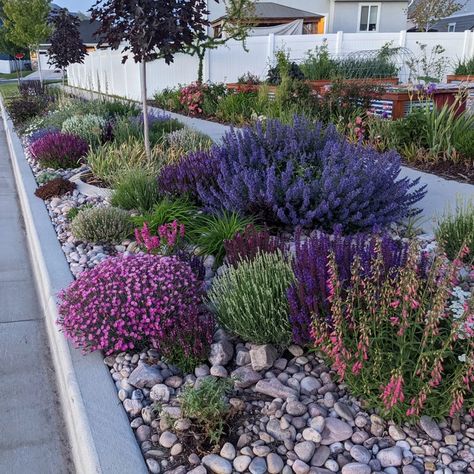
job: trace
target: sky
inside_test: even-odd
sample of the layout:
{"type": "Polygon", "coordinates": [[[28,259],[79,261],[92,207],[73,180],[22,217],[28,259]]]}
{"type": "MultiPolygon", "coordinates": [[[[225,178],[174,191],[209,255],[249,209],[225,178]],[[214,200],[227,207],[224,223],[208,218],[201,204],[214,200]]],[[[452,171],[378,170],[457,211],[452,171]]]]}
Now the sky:
{"type": "Polygon", "coordinates": [[[84,13],[95,3],[95,0],[53,0],[53,3],[66,8],[71,11],[80,11],[84,13]]]}

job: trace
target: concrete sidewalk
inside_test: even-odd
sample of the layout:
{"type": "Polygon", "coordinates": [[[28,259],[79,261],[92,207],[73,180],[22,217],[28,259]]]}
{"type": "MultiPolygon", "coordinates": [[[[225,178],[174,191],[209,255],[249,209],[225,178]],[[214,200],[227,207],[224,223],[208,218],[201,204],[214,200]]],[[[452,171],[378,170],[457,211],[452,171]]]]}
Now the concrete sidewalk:
{"type": "Polygon", "coordinates": [[[69,449],[59,401],[56,391],[55,376],[42,314],[38,302],[26,244],[22,219],[19,207],[4,129],[1,122],[0,127],[0,355],[0,473],[11,474],[59,474],[75,472],[69,457],[69,449]]]}

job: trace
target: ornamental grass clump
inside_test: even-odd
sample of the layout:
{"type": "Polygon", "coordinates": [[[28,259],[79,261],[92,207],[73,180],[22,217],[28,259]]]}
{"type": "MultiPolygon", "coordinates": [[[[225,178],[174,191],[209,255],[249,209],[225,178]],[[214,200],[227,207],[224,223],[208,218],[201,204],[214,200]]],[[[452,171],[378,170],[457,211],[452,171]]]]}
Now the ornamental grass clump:
{"type": "Polygon", "coordinates": [[[208,152],[198,151],[184,156],[177,162],[163,167],[158,177],[158,187],[161,193],[172,196],[186,196],[194,202],[200,203],[199,193],[199,189],[205,190],[210,188],[215,185],[215,181],[219,168],[219,164],[214,155],[208,152]]]}
{"type": "Polygon", "coordinates": [[[62,125],[62,131],[68,133],[74,134],[81,137],[88,142],[91,147],[95,147],[100,145],[101,138],[104,126],[106,125],[106,121],[103,117],[89,113],[84,115],[75,115],[65,120],[62,125]]]}
{"type": "MultiPolygon", "coordinates": [[[[168,330],[176,325],[188,328],[188,334],[192,334],[192,329],[187,326],[188,315],[193,315],[201,303],[202,293],[202,283],[198,281],[188,265],[177,258],[140,254],[108,258],[92,269],[84,272],[60,294],[59,315],[58,323],[65,334],[76,346],[86,352],[102,350],[108,354],[125,351],[144,348],[154,340],[159,341],[161,337],[170,338],[168,330]]],[[[189,347],[182,349],[192,351],[193,338],[189,336],[189,347]]],[[[195,331],[199,332],[199,327],[195,327],[195,331]]]]}
{"type": "Polygon", "coordinates": [[[86,160],[94,176],[109,185],[113,185],[122,179],[125,174],[132,173],[138,168],[150,175],[157,174],[160,167],[159,154],[156,148],[152,148],[152,159],[148,160],[143,142],[129,138],[127,142],[117,143],[113,142],[105,144],[89,152],[87,156],[86,160]]]}
{"type": "Polygon", "coordinates": [[[196,223],[191,229],[189,237],[191,241],[197,245],[196,252],[200,255],[211,255],[215,257],[216,265],[221,265],[225,256],[225,249],[224,245],[225,241],[233,238],[237,232],[241,232],[249,225],[253,224],[252,218],[240,216],[236,213],[224,211],[220,213],[212,215],[203,215],[196,219],[196,223]]]}
{"type": "Polygon", "coordinates": [[[287,345],[291,340],[291,329],[288,317],[288,305],[285,293],[294,280],[290,261],[279,252],[272,254],[262,253],[250,261],[242,261],[238,267],[227,267],[223,273],[214,280],[213,285],[208,295],[210,306],[221,326],[248,342],[259,344],[271,343],[281,345],[287,345]]]}
{"type": "Polygon", "coordinates": [[[458,254],[465,245],[472,251],[464,256],[467,263],[474,263],[474,202],[469,201],[465,202],[459,201],[456,206],[455,213],[448,213],[439,219],[437,228],[435,232],[437,240],[447,255],[451,260],[455,259],[458,254]]]}
{"type": "MultiPolygon", "coordinates": [[[[205,377],[199,385],[185,387],[179,398],[183,416],[192,420],[193,424],[193,429],[199,432],[195,434],[204,435],[205,441],[210,442],[213,446],[218,444],[221,438],[224,434],[225,422],[229,415],[231,406],[225,397],[232,392],[233,382],[231,378],[219,378],[205,377]]],[[[198,439],[203,436],[197,436],[198,439]]]]}
{"type": "Polygon", "coordinates": [[[79,137],[68,133],[58,132],[53,131],[48,133],[31,143],[28,149],[30,154],[35,161],[44,168],[65,169],[78,167],[88,153],[89,147],[86,141],[79,137]]]}
{"type": "Polygon", "coordinates": [[[119,207],[126,210],[137,210],[141,212],[145,212],[150,211],[159,200],[159,195],[156,177],[147,171],[137,167],[138,168],[125,171],[115,180],[115,185],[111,200],[112,205],[119,207]]]}
{"type": "Polygon", "coordinates": [[[219,164],[219,171],[216,177],[216,184],[206,189],[199,189],[199,197],[208,208],[217,209],[223,208],[247,215],[256,215],[269,224],[292,227],[299,226],[312,228],[316,226],[329,230],[338,223],[348,232],[389,224],[420,212],[411,207],[424,196],[424,188],[417,187],[418,180],[411,181],[407,178],[398,178],[401,168],[399,155],[395,152],[380,153],[361,144],[350,143],[331,126],[326,128],[320,123],[314,123],[303,117],[295,116],[292,125],[285,125],[274,119],[239,131],[232,130],[224,137],[222,145],[215,147],[211,150],[219,164]]]}
{"type": "Polygon", "coordinates": [[[419,250],[416,244],[411,244],[406,265],[384,277],[385,267],[380,241],[376,246],[371,274],[365,275],[360,258],[356,258],[351,267],[350,286],[343,292],[334,253],[329,258],[329,276],[327,283],[332,320],[313,317],[312,336],[317,350],[326,356],[341,380],[346,383],[352,395],[365,399],[369,407],[398,422],[417,418],[423,414],[439,419],[457,414],[464,408],[474,413],[474,318],[473,307],[466,304],[460,313],[451,311],[450,306],[461,263],[459,259],[450,264],[443,255],[435,257],[425,278],[419,278],[425,269],[420,264],[419,250]]]}
{"type": "Polygon", "coordinates": [[[94,207],[81,210],[73,220],[71,224],[71,231],[74,237],[79,240],[92,243],[100,243],[119,244],[132,235],[134,227],[131,221],[130,214],[126,211],[118,208],[110,207],[94,207]]]}
{"type": "Polygon", "coordinates": [[[305,345],[311,341],[310,334],[311,323],[314,318],[331,321],[332,316],[327,283],[329,276],[329,268],[330,254],[335,259],[338,269],[341,291],[345,291],[351,283],[351,266],[357,257],[360,261],[360,272],[365,275],[370,274],[372,267],[372,262],[376,254],[375,250],[377,244],[381,247],[384,266],[384,277],[394,269],[402,267],[406,264],[408,249],[408,244],[399,240],[395,240],[388,234],[379,235],[368,233],[363,233],[351,236],[342,236],[340,228],[336,228],[334,235],[321,232],[314,233],[309,239],[302,240],[297,232],[293,266],[295,281],[288,291],[288,298],[290,310],[290,319],[293,335],[293,339],[296,343],[305,345]]]}

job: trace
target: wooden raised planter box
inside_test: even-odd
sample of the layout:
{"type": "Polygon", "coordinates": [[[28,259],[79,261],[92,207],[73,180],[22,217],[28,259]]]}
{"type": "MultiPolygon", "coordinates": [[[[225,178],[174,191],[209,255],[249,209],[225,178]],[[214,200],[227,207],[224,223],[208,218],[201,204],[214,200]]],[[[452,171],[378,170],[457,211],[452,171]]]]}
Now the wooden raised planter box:
{"type": "MultiPolygon", "coordinates": [[[[410,104],[415,104],[419,99],[416,91],[409,92],[404,90],[400,91],[387,91],[378,98],[374,100],[375,109],[381,114],[386,106],[391,112],[391,118],[394,120],[405,117],[410,108],[410,104]]],[[[437,108],[442,108],[445,104],[452,105],[456,99],[459,89],[449,88],[440,88],[435,90],[431,96],[434,103],[437,108]]],[[[258,92],[261,85],[230,83],[226,85],[229,90],[234,90],[238,92],[258,92]]],[[[347,80],[355,83],[360,82],[394,86],[398,84],[398,78],[389,78],[385,79],[353,79],[347,80]]],[[[328,80],[322,80],[318,81],[307,81],[311,87],[313,91],[319,93],[332,82],[328,80]]],[[[457,116],[466,110],[466,102],[462,102],[457,111],[457,116]]],[[[270,93],[275,93],[278,86],[267,86],[270,93]]],[[[455,76],[458,77],[468,77],[466,76],[455,76]]]]}
{"type": "MultiPolygon", "coordinates": [[[[416,92],[400,91],[388,91],[380,97],[380,100],[390,102],[392,103],[391,112],[392,110],[391,117],[394,120],[405,117],[410,108],[410,104],[421,101],[416,92]]],[[[451,105],[455,102],[458,91],[457,89],[444,89],[440,88],[433,92],[431,96],[434,103],[438,109],[442,108],[445,104],[451,105]]],[[[465,101],[460,104],[456,114],[459,115],[466,110],[466,103],[465,101]]]]}
{"type": "MultiPolygon", "coordinates": [[[[343,81],[356,84],[359,83],[368,83],[376,85],[397,85],[399,82],[398,78],[392,77],[388,78],[373,78],[347,79],[343,81]]],[[[229,90],[233,90],[237,92],[257,92],[262,85],[233,83],[229,83],[225,85],[229,90]]],[[[313,81],[309,80],[305,81],[311,88],[315,92],[320,93],[326,87],[332,84],[335,81],[325,79],[323,80],[317,80],[313,81]]],[[[269,91],[273,93],[276,92],[277,86],[267,86],[269,91]]]]}
{"type": "Polygon", "coordinates": [[[448,75],[447,78],[447,83],[452,84],[450,83],[455,83],[459,82],[464,83],[474,83],[474,74],[472,75],[448,75]]]}

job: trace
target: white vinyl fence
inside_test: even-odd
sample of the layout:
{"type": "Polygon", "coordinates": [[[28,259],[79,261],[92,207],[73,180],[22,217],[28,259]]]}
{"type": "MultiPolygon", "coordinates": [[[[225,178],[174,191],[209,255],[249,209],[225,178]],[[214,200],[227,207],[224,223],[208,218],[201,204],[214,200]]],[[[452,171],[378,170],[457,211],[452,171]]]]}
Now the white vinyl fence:
{"type": "MultiPolygon", "coordinates": [[[[474,57],[474,32],[468,31],[461,33],[409,33],[403,31],[393,33],[347,33],[339,32],[335,34],[313,35],[277,36],[273,35],[248,38],[246,43],[247,51],[243,49],[241,42],[231,41],[226,45],[214,50],[208,51],[204,66],[204,80],[214,82],[236,82],[238,77],[249,72],[264,79],[269,66],[275,63],[275,53],[283,49],[289,52],[291,59],[298,62],[304,59],[306,52],[326,43],[331,54],[336,57],[343,57],[357,52],[377,50],[389,42],[392,47],[402,47],[400,55],[400,80],[407,80],[406,58],[416,58],[421,56],[420,44],[426,45],[428,59],[432,49],[440,44],[446,51],[442,54],[447,60],[446,74],[451,74],[458,60],[474,57]]],[[[128,98],[136,100],[140,100],[140,67],[130,59],[123,65],[121,51],[100,50],[87,55],[83,64],[76,64],[68,67],[68,79],[71,86],[128,98]]],[[[147,64],[148,89],[150,97],[156,92],[168,87],[172,87],[191,83],[197,79],[198,58],[179,53],[171,65],[167,65],[163,60],[157,60],[147,64]]]]}

